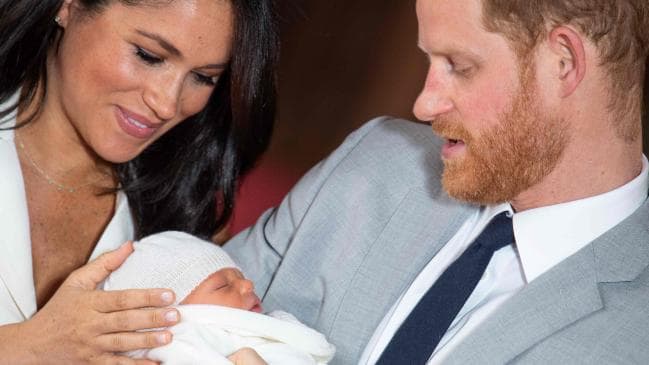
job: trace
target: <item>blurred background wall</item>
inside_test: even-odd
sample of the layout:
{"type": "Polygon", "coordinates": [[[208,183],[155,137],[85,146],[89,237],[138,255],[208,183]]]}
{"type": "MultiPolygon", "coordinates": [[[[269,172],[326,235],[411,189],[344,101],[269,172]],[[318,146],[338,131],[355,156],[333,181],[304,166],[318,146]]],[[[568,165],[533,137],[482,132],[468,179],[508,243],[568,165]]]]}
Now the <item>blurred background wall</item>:
{"type": "Polygon", "coordinates": [[[267,208],[276,205],[302,174],[324,157],[343,141],[345,136],[371,118],[382,115],[389,115],[412,119],[411,107],[422,84],[427,62],[424,56],[417,48],[417,29],[414,1],[394,0],[329,0],[325,1],[303,0],[286,0],[279,3],[282,48],[279,72],[279,111],[272,143],[269,150],[252,173],[245,178],[240,193],[230,231],[234,233],[252,223],[267,208]]]}
{"type": "MultiPolygon", "coordinates": [[[[371,118],[382,115],[389,115],[412,119],[411,107],[423,83],[427,62],[424,56],[417,48],[417,29],[414,0],[278,0],[281,23],[282,54],[279,70],[279,112],[272,144],[269,150],[253,172],[244,179],[229,233],[235,233],[253,223],[263,211],[279,202],[301,175],[341,143],[345,136],[371,118]]],[[[649,144],[649,133],[645,133],[645,152],[649,144]]],[[[645,105],[649,104],[649,92],[645,98],[645,105]]],[[[645,113],[645,127],[649,116],[645,113]]]]}

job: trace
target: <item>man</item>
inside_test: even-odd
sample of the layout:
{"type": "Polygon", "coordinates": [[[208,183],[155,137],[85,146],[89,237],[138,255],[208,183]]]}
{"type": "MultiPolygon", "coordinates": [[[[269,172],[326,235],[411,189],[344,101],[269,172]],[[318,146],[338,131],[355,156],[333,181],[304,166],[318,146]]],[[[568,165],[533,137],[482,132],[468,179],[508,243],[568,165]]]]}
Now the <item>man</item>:
{"type": "Polygon", "coordinates": [[[647,161],[642,155],[641,128],[642,91],[649,40],[649,4],[644,0],[418,0],[419,46],[429,56],[430,66],[424,87],[413,108],[418,119],[430,123],[437,138],[420,125],[379,117],[351,135],[344,144],[303,178],[278,208],[265,213],[254,227],[234,238],[226,247],[255,282],[267,309],[284,308],[325,334],[338,348],[334,364],[371,363],[492,364],[511,363],[646,363],[649,359],[649,220],[647,161]],[[493,248],[469,291],[452,281],[476,267],[463,261],[491,234],[494,222],[509,229],[504,248],[493,248]],[[458,300],[456,293],[466,291],[468,296],[458,300]]]}

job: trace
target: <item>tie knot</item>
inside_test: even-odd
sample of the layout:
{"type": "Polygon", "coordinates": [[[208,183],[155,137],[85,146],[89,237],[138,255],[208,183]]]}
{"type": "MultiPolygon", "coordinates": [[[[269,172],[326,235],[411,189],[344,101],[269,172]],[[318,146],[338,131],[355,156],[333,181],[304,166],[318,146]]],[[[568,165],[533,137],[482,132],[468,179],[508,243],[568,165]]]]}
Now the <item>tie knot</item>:
{"type": "Polygon", "coordinates": [[[476,244],[489,249],[495,251],[514,242],[513,225],[512,218],[507,215],[507,212],[502,212],[492,219],[475,241],[476,244]]]}

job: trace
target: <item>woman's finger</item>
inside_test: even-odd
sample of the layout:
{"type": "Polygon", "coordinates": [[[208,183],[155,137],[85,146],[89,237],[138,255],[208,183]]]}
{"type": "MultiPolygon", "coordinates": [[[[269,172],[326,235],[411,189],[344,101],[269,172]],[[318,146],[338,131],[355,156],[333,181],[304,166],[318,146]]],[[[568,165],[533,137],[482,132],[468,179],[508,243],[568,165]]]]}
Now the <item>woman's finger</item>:
{"type": "Polygon", "coordinates": [[[172,338],[171,332],[167,330],[161,330],[159,331],[127,332],[100,335],[96,339],[98,347],[104,351],[109,352],[123,352],[141,349],[148,349],[161,346],[169,343],[172,338]]]}
{"type": "Polygon", "coordinates": [[[132,242],[128,241],[115,250],[104,253],[94,260],[71,273],[61,286],[72,286],[87,290],[93,290],[102,282],[107,278],[109,274],[120,266],[133,251],[132,242]]]}
{"type": "Polygon", "coordinates": [[[172,326],[179,322],[180,315],[177,309],[173,308],[165,308],[159,309],[145,309],[133,310],[114,312],[101,316],[101,321],[97,330],[102,333],[110,333],[148,329],[172,326]]]}
{"type": "Polygon", "coordinates": [[[96,311],[105,313],[133,309],[149,307],[160,307],[174,304],[175,296],[172,290],[166,289],[130,289],[128,290],[104,291],[94,291],[93,305],[96,311]]]}

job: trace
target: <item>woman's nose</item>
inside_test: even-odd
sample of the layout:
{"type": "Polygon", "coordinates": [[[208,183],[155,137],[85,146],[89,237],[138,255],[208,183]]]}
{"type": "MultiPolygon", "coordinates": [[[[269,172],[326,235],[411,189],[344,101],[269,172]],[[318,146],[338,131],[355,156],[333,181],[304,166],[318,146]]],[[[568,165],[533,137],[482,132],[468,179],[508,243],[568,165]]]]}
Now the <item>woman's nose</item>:
{"type": "Polygon", "coordinates": [[[164,121],[173,119],[177,114],[181,91],[183,84],[183,79],[179,76],[173,74],[162,78],[160,80],[152,81],[150,86],[144,91],[143,98],[146,104],[156,115],[160,120],[164,121]]]}

